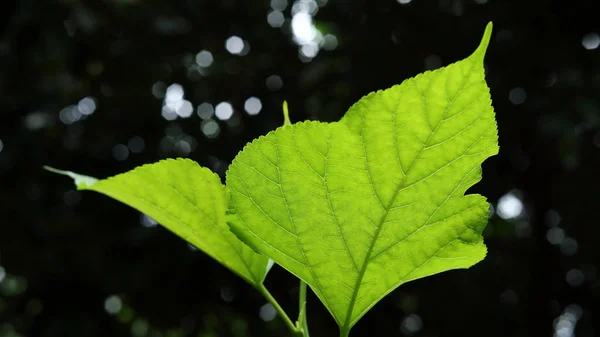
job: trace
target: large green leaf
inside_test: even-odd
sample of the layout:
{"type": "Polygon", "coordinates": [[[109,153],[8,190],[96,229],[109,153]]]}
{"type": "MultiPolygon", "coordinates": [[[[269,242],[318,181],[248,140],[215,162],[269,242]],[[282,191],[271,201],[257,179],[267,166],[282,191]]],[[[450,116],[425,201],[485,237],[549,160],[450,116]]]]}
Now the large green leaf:
{"type": "Polygon", "coordinates": [[[230,205],[232,230],[246,242],[309,284],[331,313],[345,334],[380,299],[403,283],[451,269],[468,268],[484,258],[487,250],[480,235],[487,222],[489,205],[481,195],[464,195],[467,189],[481,179],[481,162],[498,152],[497,131],[488,88],[484,78],[483,58],[492,32],[489,24],[478,49],[468,58],[440,69],[419,75],[387,90],[370,94],[353,106],[339,123],[306,122],[280,128],[246,146],[233,162],[227,173],[227,187],[231,193],[230,205]]]}
{"type": "Polygon", "coordinates": [[[101,180],[67,171],[62,171],[50,168],[51,171],[69,176],[74,179],[79,190],[92,190],[106,195],[122,202],[153,218],[159,223],[201,250],[255,286],[259,287],[268,271],[268,258],[258,254],[244,244],[230,231],[226,221],[226,213],[229,196],[219,177],[208,169],[199,166],[196,162],[185,159],[169,159],[152,164],[141,166],[125,173],[101,180]]]}

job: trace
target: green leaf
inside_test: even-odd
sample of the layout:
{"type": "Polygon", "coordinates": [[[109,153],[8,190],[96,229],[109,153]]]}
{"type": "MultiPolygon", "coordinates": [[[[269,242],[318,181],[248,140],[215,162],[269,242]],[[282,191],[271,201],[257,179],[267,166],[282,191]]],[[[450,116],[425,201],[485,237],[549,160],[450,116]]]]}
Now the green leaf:
{"type": "Polygon", "coordinates": [[[489,23],[479,48],[468,58],[437,70],[421,74],[387,90],[370,94],[351,107],[342,120],[334,123],[304,122],[280,128],[252,142],[235,158],[227,173],[227,187],[231,193],[230,205],[232,230],[247,243],[306,282],[326,306],[339,325],[343,336],[379,300],[403,283],[451,269],[467,268],[483,259],[486,253],[481,234],[487,222],[489,205],[481,195],[464,195],[467,189],[481,179],[481,162],[498,152],[496,124],[488,88],[484,78],[483,60],[492,30],[489,23]]]}
{"type": "Polygon", "coordinates": [[[131,171],[101,180],[67,171],[63,171],[45,167],[50,171],[69,176],[74,179],[79,190],[92,190],[106,195],[122,202],[148,215],[162,225],[201,250],[255,286],[261,285],[270,266],[266,257],[258,254],[244,244],[230,231],[226,221],[226,213],[229,196],[219,177],[208,169],[199,166],[196,162],[185,159],[168,159],[156,163],[138,167],[131,171]]]}

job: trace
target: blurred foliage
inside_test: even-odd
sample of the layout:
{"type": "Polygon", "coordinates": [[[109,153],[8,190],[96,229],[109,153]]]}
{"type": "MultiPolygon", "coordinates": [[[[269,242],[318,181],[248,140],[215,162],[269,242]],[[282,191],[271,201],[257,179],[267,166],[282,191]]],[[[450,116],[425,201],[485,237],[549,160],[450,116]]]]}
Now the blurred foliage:
{"type": "MultiPolygon", "coordinates": [[[[230,272],[136,212],[101,195],[77,193],[70,182],[40,170],[46,164],[103,178],[165,157],[188,156],[222,176],[232,159],[245,143],[281,125],[281,102],[288,99],[292,120],[337,120],[351,104],[368,92],[400,83],[403,79],[467,56],[487,21],[494,21],[495,32],[485,60],[500,131],[500,154],[483,164],[484,179],[471,190],[487,195],[496,209],[486,233],[488,258],[469,271],[454,271],[405,285],[374,307],[353,330],[353,335],[420,336],[593,336],[600,289],[596,263],[600,260],[596,208],[599,203],[600,169],[600,38],[595,1],[516,2],[497,0],[395,0],[323,1],[279,0],[264,1],[54,0],[4,1],[0,19],[0,336],[284,336],[288,332],[278,318],[264,323],[258,312],[265,303],[261,296],[230,272]],[[315,45],[304,46],[293,30],[292,11],[308,13],[323,39],[314,58],[315,45]],[[214,106],[227,101],[232,109],[230,118],[209,117],[210,108],[200,116],[195,112],[204,101],[214,106]],[[244,48],[235,55],[226,49],[226,42],[232,35],[241,38],[244,48]],[[244,107],[249,97],[259,98],[262,107],[257,115],[248,114],[244,107]],[[185,118],[166,110],[186,105],[189,101],[194,113],[185,118]],[[209,67],[200,67],[197,55],[205,49],[214,57],[209,67]],[[184,95],[171,106],[165,96],[168,88],[184,95]],[[105,308],[116,295],[122,304],[115,315],[105,308]]],[[[293,315],[298,291],[295,279],[275,267],[266,282],[276,298],[293,315]]],[[[336,327],[325,309],[309,295],[308,320],[314,337],[336,335],[336,327]]]]}

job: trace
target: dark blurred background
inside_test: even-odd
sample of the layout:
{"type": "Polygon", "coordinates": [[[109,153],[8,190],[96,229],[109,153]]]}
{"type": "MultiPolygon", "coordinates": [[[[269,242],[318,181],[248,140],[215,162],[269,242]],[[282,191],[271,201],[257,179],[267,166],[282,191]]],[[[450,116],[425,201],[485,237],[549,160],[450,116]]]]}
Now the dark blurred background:
{"type": "MultiPolygon", "coordinates": [[[[494,21],[494,31],[486,59],[487,75],[499,126],[500,154],[484,162],[483,180],[471,190],[487,196],[495,209],[485,234],[489,257],[471,269],[447,272],[402,286],[375,306],[355,327],[351,336],[523,336],[590,337],[598,333],[600,282],[596,263],[600,260],[598,208],[600,203],[600,23],[594,1],[406,0],[214,0],[96,0],[26,0],[3,2],[0,25],[0,336],[147,336],[158,337],[193,336],[290,336],[288,331],[259,294],[233,274],[145,216],[100,194],[76,192],[70,179],[41,170],[43,164],[104,178],[167,157],[189,157],[223,176],[227,166],[244,144],[282,124],[281,101],[289,101],[292,120],[337,121],[351,104],[370,91],[386,88],[425,70],[440,67],[468,56],[477,47],[487,21],[494,21]]],[[[267,279],[267,285],[293,318],[297,317],[297,280],[276,266],[267,279]]],[[[338,336],[337,327],[313,294],[307,307],[312,336],[338,336]]]]}

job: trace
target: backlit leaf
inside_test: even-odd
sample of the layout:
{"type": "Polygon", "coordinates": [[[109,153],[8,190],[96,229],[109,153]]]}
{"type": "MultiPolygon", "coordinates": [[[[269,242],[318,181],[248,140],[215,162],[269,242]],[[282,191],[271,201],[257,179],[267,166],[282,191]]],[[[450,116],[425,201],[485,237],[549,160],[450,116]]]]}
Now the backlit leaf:
{"type": "Polygon", "coordinates": [[[79,190],[92,190],[106,195],[122,202],[153,218],[159,223],[201,250],[255,286],[261,284],[270,266],[266,257],[258,254],[244,244],[230,231],[226,221],[226,213],[229,196],[219,177],[208,169],[201,167],[195,162],[185,159],[169,159],[152,164],[141,166],[131,171],[109,178],[101,180],[71,172],[47,168],[56,173],[67,175],[74,179],[79,190]]]}
{"type": "Polygon", "coordinates": [[[484,78],[483,60],[492,30],[489,23],[479,48],[468,58],[443,68],[421,74],[387,90],[370,94],[351,107],[342,120],[334,123],[304,122],[280,128],[252,142],[234,160],[227,173],[227,187],[230,191],[230,225],[236,234],[255,249],[271,258],[307,283],[330,311],[343,332],[347,332],[380,299],[403,283],[451,269],[467,268],[485,258],[486,250],[481,234],[487,222],[489,205],[481,195],[465,194],[466,190],[481,179],[481,162],[498,152],[496,124],[488,88],[484,78]]]}

